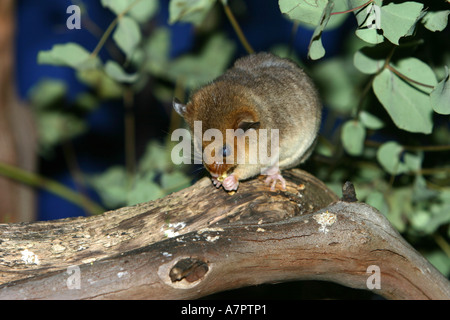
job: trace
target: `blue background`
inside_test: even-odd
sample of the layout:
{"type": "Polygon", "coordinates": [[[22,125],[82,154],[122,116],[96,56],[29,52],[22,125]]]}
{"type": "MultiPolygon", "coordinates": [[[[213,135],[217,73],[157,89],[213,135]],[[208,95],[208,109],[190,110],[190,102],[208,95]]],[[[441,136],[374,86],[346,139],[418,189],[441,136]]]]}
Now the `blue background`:
{"type": "MultiPolygon", "coordinates": [[[[69,16],[66,12],[68,6],[74,4],[68,0],[20,0],[17,6],[17,19],[16,76],[18,91],[22,99],[27,99],[27,95],[31,87],[44,78],[62,79],[69,85],[68,100],[73,100],[76,95],[88,89],[75,78],[74,71],[70,68],[39,65],[36,62],[38,51],[51,49],[54,44],[75,42],[90,50],[94,49],[99,39],[95,37],[82,26],[81,30],[68,30],[65,23],[69,16]]],[[[100,173],[114,163],[123,163],[123,108],[120,101],[113,103],[104,103],[88,117],[89,131],[72,142],[80,170],[85,173],[100,173]]],[[[281,15],[277,1],[246,0],[247,12],[237,16],[240,25],[255,51],[263,51],[276,44],[287,44],[291,42],[292,23],[281,15]]],[[[172,30],[171,49],[171,56],[175,57],[194,49],[194,29],[190,24],[180,23],[168,26],[168,0],[162,0],[160,10],[155,20],[156,25],[165,25],[172,30]]],[[[149,138],[162,136],[167,132],[168,116],[167,112],[162,105],[158,110],[137,109],[137,118],[142,122],[137,124],[138,145],[145,145],[149,138]]],[[[38,213],[37,220],[45,220],[84,215],[83,209],[43,190],[39,190],[38,213]]],[[[68,169],[62,150],[58,148],[52,158],[40,158],[40,173],[74,189],[75,184],[68,169]]],[[[99,1],[86,0],[85,4],[90,18],[104,31],[113,20],[115,16],[108,10],[103,8],[99,1]]],[[[348,28],[347,22],[339,29],[323,33],[323,41],[328,58],[339,52],[342,29],[348,28]]],[[[307,64],[307,49],[313,30],[299,28],[292,44],[296,53],[307,64]]],[[[222,25],[228,36],[237,43],[236,58],[246,54],[224,14],[222,25]]],[[[144,104],[149,97],[143,93],[135,100],[144,104]]],[[[99,202],[98,197],[92,190],[88,190],[89,195],[99,202]]],[[[103,49],[99,55],[104,59],[106,53],[103,49]]]]}

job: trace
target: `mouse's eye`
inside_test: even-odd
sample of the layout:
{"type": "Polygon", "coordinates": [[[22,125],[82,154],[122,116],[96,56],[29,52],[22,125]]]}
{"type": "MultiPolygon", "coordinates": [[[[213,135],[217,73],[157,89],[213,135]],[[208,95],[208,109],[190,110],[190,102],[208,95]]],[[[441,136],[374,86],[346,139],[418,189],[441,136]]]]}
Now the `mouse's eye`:
{"type": "Polygon", "coordinates": [[[222,151],[223,157],[227,157],[227,156],[231,155],[231,147],[230,149],[229,145],[224,145],[222,151]]]}

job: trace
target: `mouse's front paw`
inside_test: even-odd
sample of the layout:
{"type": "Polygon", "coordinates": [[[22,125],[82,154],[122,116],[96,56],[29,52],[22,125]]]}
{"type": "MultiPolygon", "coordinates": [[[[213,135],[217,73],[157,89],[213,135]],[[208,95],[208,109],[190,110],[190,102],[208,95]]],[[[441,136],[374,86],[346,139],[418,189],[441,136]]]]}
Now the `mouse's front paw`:
{"type": "Polygon", "coordinates": [[[271,191],[275,191],[275,187],[278,181],[280,181],[282,188],[282,190],[286,190],[286,182],[279,171],[278,172],[268,175],[266,179],[265,178],[265,182],[268,186],[270,183],[270,189],[271,191]]]}
{"type": "Polygon", "coordinates": [[[237,190],[239,183],[238,179],[233,174],[228,176],[223,180],[223,182],[222,183],[225,190],[230,191],[237,190]]]}
{"type": "Polygon", "coordinates": [[[211,178],[213,185],[217,188],[218,188],[222,185],[222,181],[221,183],[217,178],[213,177],[211,178]]]}

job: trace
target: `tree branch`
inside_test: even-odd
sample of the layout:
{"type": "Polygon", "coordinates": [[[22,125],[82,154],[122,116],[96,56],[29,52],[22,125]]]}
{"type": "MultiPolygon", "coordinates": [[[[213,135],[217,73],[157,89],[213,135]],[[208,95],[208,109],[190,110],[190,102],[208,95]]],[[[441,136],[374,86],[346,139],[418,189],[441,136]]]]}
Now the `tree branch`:
{"type": "Polygon", "coordinates": [[[320,181],[303,171],[293,170],[284,173],[288,190],[271,192],[259,178],[242,183],[238,192],[232,196],[220,189],[213,188],[209,179],[203,179],[193,186],[158,200],[109,212],[99,216],[34,223],[0,225],[0,299],[191,299],[230,289],[256,284],[305,279],[317,279],[335,282],[351,287],[367,289],[368,267],[374,265],[380,268],[380,288],[375,292],[389,299],[450,299],[450,283],[402,238],[379,212],[364,203],[338,201],[337,197],[320,181]],[[67,285],[75,275],[79,276],[79,290],[67,285]],[[78,266],[78,273],[67,274],[68,266],[78,266]]]}

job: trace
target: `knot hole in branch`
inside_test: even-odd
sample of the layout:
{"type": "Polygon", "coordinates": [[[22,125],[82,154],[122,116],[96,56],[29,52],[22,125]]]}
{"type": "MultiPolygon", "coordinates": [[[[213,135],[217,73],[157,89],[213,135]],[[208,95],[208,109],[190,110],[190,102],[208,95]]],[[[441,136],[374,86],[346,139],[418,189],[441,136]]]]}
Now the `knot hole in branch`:
{"type": "Polygon", "coordinates": [[[183,279],[190,283],[196,282],[197,281],[204,277],[209,270],[208,264],[201,260],[194,258],[185,258],[177,262],[171,269],[169,275],[172,282],[182,281],[183,279]]]}

